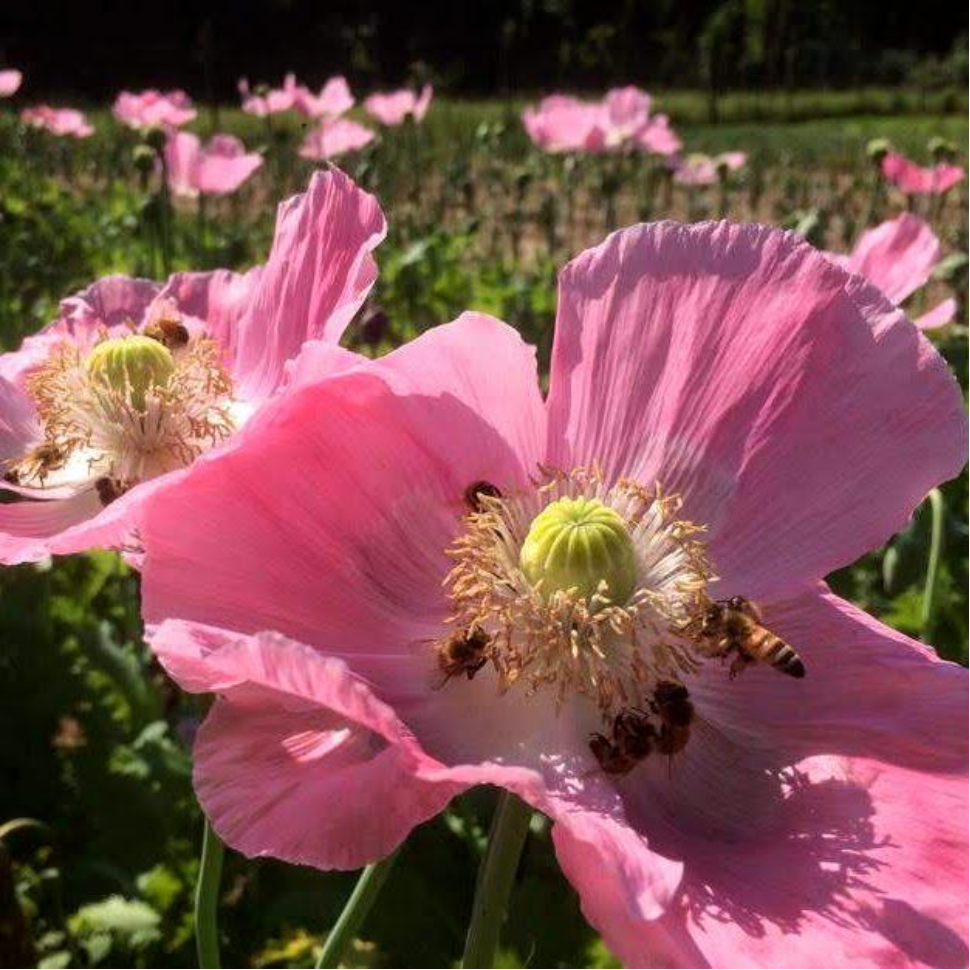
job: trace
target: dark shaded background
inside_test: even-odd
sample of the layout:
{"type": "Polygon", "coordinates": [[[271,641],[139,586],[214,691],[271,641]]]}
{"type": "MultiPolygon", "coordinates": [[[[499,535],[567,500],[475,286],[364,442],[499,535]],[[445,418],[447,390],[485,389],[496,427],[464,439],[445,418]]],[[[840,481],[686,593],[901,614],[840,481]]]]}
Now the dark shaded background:
{"type": "Polygon", "coordinates": [[[157,0],[151,3],[116,0],[4,0],[0,5],[0,66],[18,66],[29,75],[32,97],[64,95],[102,101],[122,87],[181,86],[203,99],[234,100],[239,76],[275,83],[289,69],[313,84],[340,71],[355,85],[395,84],[428,76],[454,93],[483,96],[553,87],[592,88],[618,82],[719,88],[745,86],[784,87],[841,86],[911,82],[933,85],[948,71],[955,40],[966,51],[966,9],[951,0],[922,0],[918,3],[851,0],[612,0],[433,0],[426,2],[339,0],[252,0],[234,3],[157,0]]]}

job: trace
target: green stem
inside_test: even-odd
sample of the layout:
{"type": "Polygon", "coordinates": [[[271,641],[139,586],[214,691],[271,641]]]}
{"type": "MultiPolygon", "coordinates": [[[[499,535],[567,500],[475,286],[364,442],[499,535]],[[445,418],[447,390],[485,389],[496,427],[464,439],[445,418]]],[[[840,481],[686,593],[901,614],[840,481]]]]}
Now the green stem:
{"type": "Polygon", "coordinates": [[[934,488],[927,497],[931,508],[931,540],[923,595],[921,621],[921,639],[927,643],[933,632],[938,588],[938,578],[944,543],[943,531],[944,527],[945,503],[941,492],[934,488]]]}
{"type": "Polygon", "coordinates": [[[337,922],[329,934],[315,967],[320,968],[334,968],[338,967],[348,945],[357,935],[385,883],[400,850],[397,850],[384,859],[365,868],[360,877],[337,922]]]}
{"type": "Polygon", "coordinates": [[[195,922],[197,949],[200,969],[221,968],[217,916],[220,882],[224,856],[224,846],[206,818],[203,837],[200,867],[195,899],[195,922]]]}
{"type": "Polygon", "coordinates": [[[462,964],[464,968],[493,968],[501,929],[518,864],[527,837],[532,810],[511,792],[503,791],[493,817],[487,849],[479,870],[471,918],[467,935],[462,964]]]}

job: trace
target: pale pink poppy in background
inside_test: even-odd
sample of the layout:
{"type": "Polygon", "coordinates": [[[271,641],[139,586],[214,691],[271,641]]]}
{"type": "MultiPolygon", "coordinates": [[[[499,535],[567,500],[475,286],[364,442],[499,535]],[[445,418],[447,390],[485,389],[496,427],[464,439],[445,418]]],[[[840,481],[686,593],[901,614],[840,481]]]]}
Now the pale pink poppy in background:
{"type": "Polygon", "coordinates": [[[260,154],[247,152],[244,144],[236,137],[226,134],[216,134],[203,148],[197,135],[186,132],[171,132],[165,146],[166,169],[169,187],[173,194],[186,197],[195,197],[200,193],[210,195],[225,195],[236,191],[264,162],[260,154]]]}
{"type": "Polygon", "coordinates": [[[315,95],[305,87],[299,86],[295,102],[297,109],[307,116],[314,118],[336,118],[352,108],[355,102],[346,79],[342,76],[331,77],[322,87],[319,94],[315,95]]]}
{"type": "MultiPolygon", "coordinates": [[[[926,283],[941,260],[941,244],[931,227],[923,220],[911,213],[903,214],[863,233],[849,255],[828,253],[832,259],[849,270],[865,277],[876,286],[894,303],[899,305],[926,283]]],[[[940,327],[951,321],[955,315],[957,307],[954,299],[948,298],[914,320],[918,327],[925,330],[940,327]]]]}
{"type": "Polygon", "coordinates": [[[328,868],[357,868],[383,857],[463,789],[480,784],[504,786],[552,818],[555,850],[589,920],[628,966],[960,966],[967,957],[967,672],[834,596],[821,578],[887,541],[935,485],[959,473],[966,455],[967,423],[959,386],[938,352],[874,286],[836,266],[794,234],[756,225],[657,223],[617,232],[562,271],[548,398],[540,392],[535,353],[510,326],[476,312],[426,333],[395,352],[321,381],[303,378],[248,425],[245,446],[198,464],[143,508],[143,608],[160,661],[185,689],[217,695],[195,744],[194,786],[217,833],[240,852],[328,868]],[[582,498],[611,529],[604,559],[624,590],[607,609],[588,604],[570,576],[532,575],[523,539],[534,518],[562,497],[582,498]],[[766,623],[801,653],[808,674],[797,680],[759,663],[732,678],[726,665],[680,631],[706,601],[738,594],[762,604],[766,623]],[[694,717],[678,754],[640,757],[625,774],[605,772],[590,743],[626,702],[652,723],[662,680],[687,689],[694,717]],[[482,669],[449,669],[447,643],[472,624],[484,635],[482,669]]]}
{"type": "Polygon", "coordinates": [[[371,142],[376,137],[372,130],[351,120],[340,118],[323,118],[317,126],[308,132],[299,150],[300,157],[315,160],[325,160],[337,157],[348,152],[357,151],[371,142]]]}
{"type": "Polygon", "coordinates": [[[425,84],[418,93],[409,89],[402,89],[392,92],[376,93],[366,98],[363,104],[365,111],[382,124],[389,126],[400,125],[408,116],[417,122],[423,121],[433,97],[433,87],[429,84],[425,84]]]}
{"type": "Polygon", "coordinates": [[[289,73],[285,76],[282,88],[251,91],[248,80],[244,78],[239,81],[238,87],[242,100],[242,110],[250,114],[261,117],[284,112],[295,109],[302,90],[296,81],[294,73],[289,73]]]}
{"type": "Polygon", "coordinates": [[[56,108],[46,105],[39,105],[22,110],[20,119],[29,126],[43,129],[54,135],[61,136],[71,136],[79,138],[86,138],[94,134],[94,129],[81,111],[67,108],[56,108]]]}
{"type": "Polygon", "coordinates": [[[165,92],[152,89],[138,93],[121,92],[114,103],[113,111],[115,118],[130,128],[142,130],[151,127],[178,127],[194,120],[197,114],[187,94],[182,89],[165,92]]]}
{"type": "Polygon", "coordinates": [[[10,97],[18,91],[22,83],[23,76],[20,70],[10,69],[0,71],[0,97],[10,97]]]}
{"type": "Polygon", "coordinates": [[[683,144],[681,139],[670,126],[668,115],[658,114],[651,117],[647,126],[640,131],[636,137],[637,144],[646,151],[666,156],[674,155],[681,150],[683,144]]]}
{"type": "Polygon", "coordinates": [[[214,448],[233,448],[249,418],[288,382],[287,366],[309,340],[339,361],[337,342],[371,288],[378,272],[371,252],[385,235],[385,222],[377,201],[335,169],[313,175],[308,190],[279,206],[274,243],[267,262],[241,275],[226,270],[175,274],[164,284],[118,276],[105,278],[62,303],[59,318],[15,352],[0,355],[0,457],[6,473],[0,487],[22,500],[0,505],[0,562],[15,563],[97,547],[130,547],[132,516],[153,491],[214,448]],[[121,371],[121,380],[108,381],[121,353],[136,348],[152,380],[138,379],[141,372],[121,371]]]}
{"type": "Polygon", "coordinates": [[[528,107],[523,111],[522,120],[530,139],[540,148],[551,153],[592,151],[599,140],[601,116],[601,107],[598,103],[586,102],[567,95],[555,94],[543,99],[537,107],[528,107]]]}
{"type": "Polygon", "coordinates": [[[963,180],[965,173],[963,167],[943,162],[930,167],[922,167],[899,153],[890,152],[882,159],[881,170],[885,178],[907,195],[922,194],[941,195],[963,180]]]}
{"type": "Polygon", "coordinates": [[[585,152],[596,153],[621,150],[639,141],[651,124],[651,99],[649,94],[632,85],[611,89],[600,101],[584,101],[567,95],[555,94],[543,99],[537,107],[526,108],[522,115],[523,124],[533,142],[539,147],[551,153],[570,152],[585,152]]]}
{"type": "Polygon", "coordinates": [[[700,153],[692,153],[683,158],[672,158],[674,181],[679,184],[697,186],[716,184],[720,180],[722,173],[739,170],[746,163],[746,155],[742,152],[728,152],[713,156],[700,153]]]}

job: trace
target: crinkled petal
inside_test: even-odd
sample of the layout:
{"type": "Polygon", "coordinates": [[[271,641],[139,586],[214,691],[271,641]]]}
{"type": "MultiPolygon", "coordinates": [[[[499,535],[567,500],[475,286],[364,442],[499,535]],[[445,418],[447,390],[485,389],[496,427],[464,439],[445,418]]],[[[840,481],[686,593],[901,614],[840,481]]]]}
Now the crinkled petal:
{"type": "Polygon", "coordinates": [[[427,782],[417,777],[416,765],[426,759],[403,724],[343,663],[273,633],[244,637],[185,623],[167,622],[152,636],[152,646],[168,670],[188,691],[218,691],[219,697],[196,738],[194,780],[201,804],[222,839],[248,856],[269,856],[326,869],[355,869],[388,855],[405,839],[413,827],[439,813],[462,786],[445,782],[427,782]]]}
{"type": "Polygon", "coordinates": [[[30,445],[40,437],[40,430],[37,420],[36,412],[32,403],[19,387],[0,375],[0,469],[4,462],[22,457],[30,445]]]}
{"type": "Polygon", "coordinates": [[[911,213],[905,213],[863,233],[845,264],[846,268],[863,276],[876,286],[894,303],[899,304],[924,284],[939,261],[940,243],[930,226],[923,220],[911,213]]]}
{"type": "Polygon", "coordinates": [[[653,850],[684,865],[682,890],[661,918],[651,923],[628,918],[601,870],[592,880],[593,893],[578,884],[587,915],[622,960],[636,967],[661,956],[661,966],[815,967],[822,952],[828,966],[963,966],[966,960],[967,872],[967,674],[962,668],[938,660],[930,650],[889,629],[822,589],[766,608],[766,622],[801,651],[809,673],[799,682],[759,666],[730,681],[725,669],[709,668],[690,687],[697,714],[687,748],[667,766],[651,760],[619,783],[631,822],[649,836],[653,850]]]}
{"type": "Polygon", "coordinates": [[[549,402],[551,463],[563,467],[600,463],[609,476],[630,475],[683,495],[685,517],[708,526],[715,566],[727,587],[756,599],[774,596],[853,560],[904,526],[910,513],[933,486],[959,472],[966,454],[966,418],[957,384],[941,356],[876,289],[836,267],[792,233],[753,225],[658,223],[621,231],[569,264],[562,273],[549,402]]]}
{"type": "Polygon", "coordinates": [[[236,375],[242,396],[251,400],[267,397],[279,384],[287,361],[295,356],[307,339],[325,339],[336,344],[366,297],[378,274],[371,252],[385,236],[386,222],[375,198],[361,190],[341,171],[335,169],[313,175],[307,191],[280,205],[274,242],[267,264],[261,270],[247,309],[240,320],[236,356],[236,375]]]}

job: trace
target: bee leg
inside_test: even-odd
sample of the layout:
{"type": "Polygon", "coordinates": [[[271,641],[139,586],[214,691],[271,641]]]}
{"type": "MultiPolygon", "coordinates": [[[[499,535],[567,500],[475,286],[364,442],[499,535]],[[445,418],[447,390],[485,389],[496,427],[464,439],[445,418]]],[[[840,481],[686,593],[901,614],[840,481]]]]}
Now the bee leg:
{"type": "Polygon", "coordinates": [[[743,651],[737,650],[729,669],[729,678],[733,680],[747,667],[753,662],[743,651]]]}

